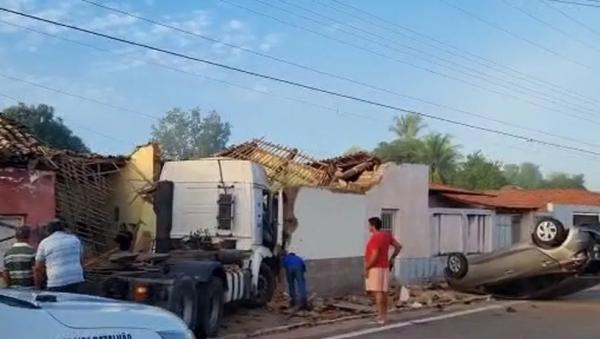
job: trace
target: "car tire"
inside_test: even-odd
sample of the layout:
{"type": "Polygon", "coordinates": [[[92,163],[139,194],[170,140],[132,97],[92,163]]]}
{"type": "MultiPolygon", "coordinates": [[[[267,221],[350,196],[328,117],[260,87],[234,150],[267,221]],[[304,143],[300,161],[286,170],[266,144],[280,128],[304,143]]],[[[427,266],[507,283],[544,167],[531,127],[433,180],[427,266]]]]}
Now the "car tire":
{"type": "Polygon", "coordinates": [[[220,278],[212,276],[210,281],[199,285],[200,294],[198,297],[198,315],[197,319],[198,325],[194,332],[198,338],[204,338],[217,336],[223,312],[224,298],[224,289],[223,282],[220,278]]]}
{"type": "Polygon", "coordinates": [[[262,263],[260,267],[258,285],[258,291],[254,293],[249,301],[245,303],[245,306],[251,308],[257,308],[265,306],[272,298],[274,294],[276,286],[275,275],[272,269],[266,263],[262,263]]]}
{"type": "Polygon", "coordinates": [[[538,246],[545,249],[549,249],[557,247],[561,245],[565,240],[567,235],[567,231],[564,226],[559,220],[549,217],[544,217],[539,219],[534,229],[532,234],[533,242],[538,246]]]}
{"type": "Polygon", "coordinates": [[[454,279],[460,279],[464,277],[467,273],[468,269],[468,261],[466,257],[463,253],[450,253],[447,258],[447,263],[445,271],[447,276],[454,279]]]}
{"type": "Polygon", "coordinates": [[[192,331],[196,330],[198,324],[197,320],[198,316],[198,307],[197,302],[198,294],[193,280],[189,277],[182,277],[177,279],[173,287],[169,304],[169,310],[181,318],[184,322],[192,331]]]}

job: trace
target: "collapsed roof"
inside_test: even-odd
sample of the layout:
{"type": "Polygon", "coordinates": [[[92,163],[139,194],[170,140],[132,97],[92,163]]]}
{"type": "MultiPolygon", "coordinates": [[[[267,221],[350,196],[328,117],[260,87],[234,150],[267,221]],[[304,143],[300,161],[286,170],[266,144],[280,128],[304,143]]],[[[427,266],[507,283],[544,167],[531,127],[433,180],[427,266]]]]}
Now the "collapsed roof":
{"type": "Polygon", "coordinates": [[[54,149],[33,136],[25,126],[0,114],[0,166],[7,167],[16,167],[39,168],[54,171],[56,175],[56,203],[57,215],[64,219],[70,229],[78,234],[86,244],[99,248],[107,245],[117,231],[110,223],[112,219],[112,214],[107,208],[110,195],[112,191],[105,175],[119,172],[119,169],[127,163],[128,157],[120,156],[106,156],[90,153],[83,154],[65,150],[54,149]]]}
{"type": "Polygon", "coordinates": [[[215,155],[237,159],[253,161],[265,167],[268,176],[272,184],[282,187],[313,186],[318,187],[325,187],[342,190],[360,192],[366,191],[381,179],[381,160],[365,152],[360,152],[330,159],[318,160],[304,154],[295,148],[290,148],[268,142],[261,139],[257,139],[227,148],[215,155]]]}

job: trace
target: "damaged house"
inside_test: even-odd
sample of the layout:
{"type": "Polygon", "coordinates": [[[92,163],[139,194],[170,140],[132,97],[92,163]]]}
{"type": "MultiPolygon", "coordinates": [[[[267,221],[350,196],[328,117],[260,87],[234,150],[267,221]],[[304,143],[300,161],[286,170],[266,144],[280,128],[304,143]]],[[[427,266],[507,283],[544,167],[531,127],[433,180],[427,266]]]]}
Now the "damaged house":
{"type": "MultiPolygon", "coordinates": [[[[218,156],[254,161],[264,166],[272,183],[284,188],[284,203],[283,218],[284,240],[289,251],[295,252],[306,259],[310,289],[320,295],[340,294],[362,289],[364,284],[363,275],[364,266],[363,262],[364,246],[368,238],[367,219],[372,216],[382,216],[384,228],[391,231],[400,239],[412,225],[424,225],[428,223],[427,204],[428,166],[408,164],[403,165],[383,164],[376,158],[366,153],[360,153],[318,161],[303,154],[297,150],[276,145],[258,139],[227,149],[218,156]]],[[[403,251],[425,256],[420,243],[406,240],[403,251]]]]}
{"type": "Polygon", "coordinates": [[[3,197],[0,202],[0,255],[12,244],[15,228],[26,224],[33,227],[33,243],[37,243],[43,234],[43,226],[56,216],[63,218],[67,223],[69,229],[77,233],[85,243],[88,253],[98,253],[111,245],[117,230],[114,220],[113,211],[109,208],[113,190],[108,178],[120,172],[121,168],[127,165],[127,157],[116,157],[91,154],[77,154],[69,151],[53,149],[31,135],[25,127],[14,121],[0,116],[0,193],[3,197]]]}

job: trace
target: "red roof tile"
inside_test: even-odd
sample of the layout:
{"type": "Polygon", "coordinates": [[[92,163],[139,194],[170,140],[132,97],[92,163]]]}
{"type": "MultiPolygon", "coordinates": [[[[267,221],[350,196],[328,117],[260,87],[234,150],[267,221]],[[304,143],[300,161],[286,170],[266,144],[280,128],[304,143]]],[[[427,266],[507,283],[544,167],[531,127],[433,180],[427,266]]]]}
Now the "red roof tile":
{"type": "Polygon", "coordinates": [[[429,188],[430,192],[448,193],[452,193],[468,195],[479,195],[484,196],[495,195],[489,193],[477,191],[468,190],[454,187],[446,185],[434,183],[430,183],[429,188]]]}
{"type": "Polygon", "coordinates": [[[463,203],[495,208],[520,209],[545,209],[547,204],[551,203],[560,204],[583,205],[600,206],[600,193],[593,192],[582,189],[542,189],[536,190],[516,189],[514,190],[508,190],[489,192],[490,195],[478,195],[458,193],[449,193],[441,192],[444,197],[463,203]]]}

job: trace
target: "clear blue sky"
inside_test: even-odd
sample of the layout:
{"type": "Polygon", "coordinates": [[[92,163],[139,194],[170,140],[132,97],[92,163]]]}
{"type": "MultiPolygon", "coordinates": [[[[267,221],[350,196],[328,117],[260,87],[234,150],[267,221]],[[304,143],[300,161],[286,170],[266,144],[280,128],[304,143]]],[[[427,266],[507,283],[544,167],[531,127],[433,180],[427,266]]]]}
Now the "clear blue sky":
{"type": "MultiPolygon", "coordinates": [[[[600,110],[599,106],[600,8],[589,8],[532,0],[446,0],[510,32],[497,30],[437,0],[371,1],[340,0],[403,26],[413,32],[373,19],[361,20],[346,13],[360,14],[329,0],[261,0],[287,10],[287,13],[254,0],[227,0],[313,31],[308,32],[215,0],[195,1],[116,1],[103,3],[261,52],[351,78],[403,94],[457,109],[447,109],[320,75],[96,8],[80,1],[0,0],[2,6],[232,65],[465,122],[600,152],[600,110]],[[582,141],[586,144],[507,126],[465,114],[461,110],[582,141]],[[296,4],[314,11],[309,13],[289,4],[296,4]],[[355,46],[326,39],[322,34],[355,46]],[[555,10],[561,10],[580,24],[555,10]],[[426,35],[447,45],[422,37],[426,35]],[[536,19],[552,24],[546,27],[536,19]],[[316,16],[315,12],[336,20],[316,16]],[[496,63],[486,68],[489,59],[496,63]]],[[[232,144],[257,137],[300,148],[317,157],[335,156],[353,145],[371,149],[380,141],[393,138],[388,129],[396,112],[311,92],[92,37],[1,13],[0,19],[113,51],[103,52],[23,30],[0,22],[0,72],[128,109],[111,108],[0,77],[0,92],[29,104],[48,103],[93,150],[102,153],[126,153],[148,140],[153,119],[136,115],[132,111],[158,116],[174,107],[216,110],[233,125],[232,144]],[[270,93],[266,95],[149,64],[148,60],[270,93]]],[[[451,134],[465,153],[477,150],[506,163],[528,161],[540,164],[544,172],[561,171],[585,174],[589,188],[600,188],[600,157],[582,155],[428,120],[428,129],[451,134]]],[[[0,96],[0,109],[15,102],[0,96]]]]}

